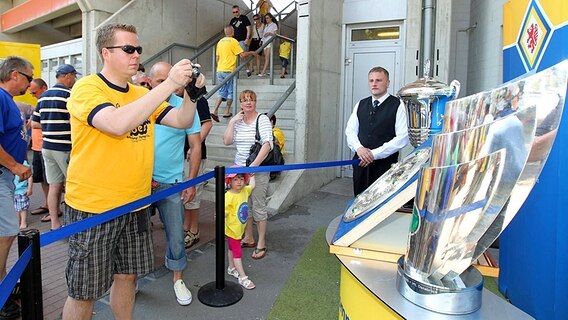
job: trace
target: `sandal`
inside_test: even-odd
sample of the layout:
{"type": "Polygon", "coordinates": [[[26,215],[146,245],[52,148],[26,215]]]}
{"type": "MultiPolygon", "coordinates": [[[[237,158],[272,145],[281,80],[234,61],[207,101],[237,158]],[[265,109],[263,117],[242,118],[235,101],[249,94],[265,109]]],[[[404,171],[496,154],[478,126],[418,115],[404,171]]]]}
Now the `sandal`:
{"type": "Polygon", "coordinates": [[[216,122],[219,122],[219,118],[217,114],[211,113],[210,115],[212,119],[216,122]]]}
{"type": "Polygon", "coordinates": [[[241,247],[244,248],[252,248],[256,247],[256,243],[254,241],[250,243],[245,242],[241,242],[241,247]]]}
{"type": "Polygon", "coordinates": [[[259,260],[265,257],[267,252],[267,248],[255,248],[255,249],[252,255],[252,258],[256,260],[259,260]]]}
{"type": "Polygon", "coordinates": [[[227,273],[232,276],[238,279],[239,278],[239,274],[235,267],[230,267],[230,265],[227,269],[227,273]]]}
{"type": "Polygon", "coordinates": [[[244,287],[246,289],[250,290],[255,288],[255,287],[254,283],[250,280],[249,281],[248,276],[244,276],[246,277],[238,277],[238,281],[240,285],[244,287]]]}
{"type": "Polygon", "coordinates": [[[29,213],[32,215],[39,215],[44,214],[49,212],[48,208],[43,206],[41,206],[36,209],[33,210],[29,213]]]}
{"type": "MultiPolygon", "coordinates": [[[[50,222],[51,220],[51,218],[49,214],[47,214],[41,218],[40,221],[43,222],[50,222]]],[[[58,217],[61,217],[63,215],[62,212],[59,212],[58,217]]]]}

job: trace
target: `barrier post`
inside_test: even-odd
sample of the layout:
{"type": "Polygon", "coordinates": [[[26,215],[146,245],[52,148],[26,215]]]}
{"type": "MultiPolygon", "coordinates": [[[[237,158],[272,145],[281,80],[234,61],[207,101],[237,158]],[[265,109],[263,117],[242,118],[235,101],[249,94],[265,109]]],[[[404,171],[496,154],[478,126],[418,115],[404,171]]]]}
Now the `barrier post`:
{"type": "Polygon", "coordinates": [[[225,238],[224,234],[225,224],[224,210],[225,204],[224,190],[225,170],[225,166],[215,166],[215,179],[216,183],[215,196],[215,205],[216,211],[215,228],[216,232],[215,237],[216,254],[215,259],[216,281],[208,283],[200,288],[198,292],[198,298],[203,304],[214,307],[222,307],[231,305],[239,301],[243,296],[243,291],[240,285],[231,281],[225,281],[225,238]]]}
{"type": "Polygon", "coordinates": [[[37,229],[33,229],[23,231],[18,234],[18,247],[19,255],[22,255],[30,244],[32,247],[32,256],[20,279],[21,290],[22,320],[43,319],[43,307],[42,284],[41,267],[40,234],[37,229]]]}

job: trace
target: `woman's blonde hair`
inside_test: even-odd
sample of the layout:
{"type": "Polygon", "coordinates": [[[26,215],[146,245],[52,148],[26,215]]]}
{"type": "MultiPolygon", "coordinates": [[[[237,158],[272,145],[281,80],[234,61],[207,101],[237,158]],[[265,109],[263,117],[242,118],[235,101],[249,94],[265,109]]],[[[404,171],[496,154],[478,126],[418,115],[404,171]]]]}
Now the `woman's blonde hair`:
{"type": "Polygon", "coordinates": [[[247,98],[249,98],[253,101],[256,101],[257,95],[256,97],[256,93],[253,90],[247,89],[241,92],[239,96],[239,100],[242,101],[247,98]]]}

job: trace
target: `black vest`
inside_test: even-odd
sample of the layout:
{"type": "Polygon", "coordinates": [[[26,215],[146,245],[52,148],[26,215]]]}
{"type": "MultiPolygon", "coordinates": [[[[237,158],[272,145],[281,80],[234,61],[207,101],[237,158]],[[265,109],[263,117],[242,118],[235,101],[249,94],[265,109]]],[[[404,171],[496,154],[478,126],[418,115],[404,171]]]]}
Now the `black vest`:
{"type": "Polygon", "coordinates": [[[372,97],[368,97],[360,101],[358,108],[357,115],[359,122],[359,129],[358,136],[359,140],[363,146],[369,149],[374,149],[393,139],[396,135],[395,125],[396,121],[396,114],[400,103],[399,99],[391,95],[375,109],[372,104],[372,97]]]}

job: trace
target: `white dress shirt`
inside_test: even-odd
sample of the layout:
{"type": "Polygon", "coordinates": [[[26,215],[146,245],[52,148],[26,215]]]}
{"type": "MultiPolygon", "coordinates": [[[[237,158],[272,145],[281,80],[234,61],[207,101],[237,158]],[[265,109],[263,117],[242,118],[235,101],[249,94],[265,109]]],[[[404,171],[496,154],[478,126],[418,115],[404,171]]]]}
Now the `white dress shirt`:
{"type": "MultiPolygon", "coordinates": [[[[397,152],[407,145],[409,141],[408,139],[407,118],[405,107],[401,99],[397,110],[395,124],[395,137],[381,146],[371,150],[375,161],[376,160],[385,158],[397,152]]],[[[360,142],[358,137],[359,129],[359,121],[357,115],[359,104],[359,102],[357,102],[349,119],[346,126],[345,133],[349,147],[355,154],[360,147],[364,147],[360,142]]],[[[379,101],[379,106],[376,108],[381,108],[381,104],[391,95],[388,93],[377,99],[372,98],[372,105],[375,99],[379,101]]]]}

